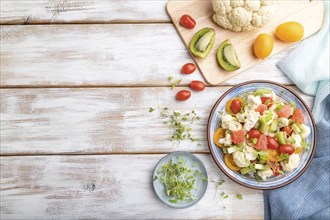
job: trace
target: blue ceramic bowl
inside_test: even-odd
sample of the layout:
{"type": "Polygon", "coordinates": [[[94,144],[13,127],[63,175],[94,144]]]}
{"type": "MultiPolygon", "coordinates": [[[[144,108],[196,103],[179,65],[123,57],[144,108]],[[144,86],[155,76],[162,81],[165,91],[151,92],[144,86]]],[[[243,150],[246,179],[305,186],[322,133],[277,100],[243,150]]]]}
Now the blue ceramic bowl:
{"type": "Polygon", "coordinates": [[[315,152],[316,142],[316,128],[314,120],[308,107],[301,97],[293,91],[277,83],[269,81],[248,81],[232,88],[222,95],[215,104],[210,114],[208,122],[207,135],[209,149],[216,164],[230,179],[244,186],[255,189],[275,189],[287,185],[295,180],[304,173],[311,162],[315,152]],[[311,128],[311,132],[306,141],[310,144],[310,151],[306,150],[300,154],[301,156],[301,160],[299,166],[294,170],[292,172],[283,174],[276,177],[272,177],[264,181],[257,182],[254,178],[247,177],[231,170],[225,165],[222,150],[213,143],[213,134],[219,126],[221,122],[221,119],[218,113],[220,111],[225,111],[225,105],[230,99],[247,92],[252,92],[259,88],[265,88],[274,91],[276,95],[281,96],[284,100],[288,102],[292,101],[296,103],[297,108],[301,108],[303,112],[305,121],[304,124],[311,128]]]}

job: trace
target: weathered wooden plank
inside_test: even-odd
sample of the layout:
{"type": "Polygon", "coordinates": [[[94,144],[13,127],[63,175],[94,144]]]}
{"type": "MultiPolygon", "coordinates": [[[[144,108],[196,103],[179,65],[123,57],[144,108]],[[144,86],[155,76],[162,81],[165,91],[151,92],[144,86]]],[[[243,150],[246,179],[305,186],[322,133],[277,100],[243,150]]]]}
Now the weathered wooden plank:
{"type": "MultiPolygon", "coordinates": [[[[214,103],[229,87],[208,87],[202,92],[193,92],[191,98],[184,102],[175,101],[175,95],[179,88],[172,89],[161,87],[154,88],[101,88],[49,89],[1,89],[1,154],[46,154],[69,153],[83,154],[100,153],[168,152],[182,150],[197,152],[208,152],[206,140],[206,128],[208,116],[214,103]],[[200,121],[194,123],[193,129],[196,137],[201,138],[200,144],[187,142],[183,142],[179,145],[170,142],[170,131],[167,125],[162,124],[162,118],[157,111],[149,113],[149,107],[157,107],[158,105],[185,112],[195,109],[201,117],[200,121]]],[[[314,97],[305,95],[299,92],[310,107],[314,97]]],[[[296,90],[296,87],[291,87],[296,90]]]]}
{"type": "Polygon", "coordinates": [[[262,192],[243,187],[233,182],[221,173],[212,160],[211,155],[197,155],[205,164],[208,174],[208,188],[205,195],[199,203],[189,209],[174,209],[166,206],[158,199],[152,188],[152,174],[154,166],[163,155],[101,155],[97,156],[57,156],[25,157],[1,157],[1,206],[0,211],[2,219],[162,219],[166,218],[173,219],[263,219],[263,201],[262,192]],[[217,181],[222,179],[226,181],[215,194],[215,185],[212,180],[217,181]],[[219,195],[224,191],[230,198],[224,199],[219,195]],[[238,193],[243,194],[243,201],[236,198],[238,193]]]}
{"type": "Polygon", "coordinates": [[[100,0],[97,1],[93,0],[40,0],[1,0],[1,9],[0,24],[33,24],[68,23],[104,23],[127,22],[171,22],[165,11],[166,0],[100,0]]]}
{"type": "MultiPolygon", "coordinates": [[[[168,85],[167,77],[171,74],[179,78],[182,65],[188,62],[192,62],[191,58],[174,28],[171,24],[152,24],[146,25],[118,24],[116,25],[54,25],[46,26],[42,25],[30,26],[1,26],[1,86],[5,87],[26,86],[51,86],[55,87],[60,86],[161,86],[168,85]]],[[[270,58],[248,70],[225,82],[221,85],[232,85],[252,79],[265,79],[272,80],[285,84],[293,84],[276,66],[276,63],[287,55],[293,49],[291,48],[270,58]]],[[[194,74],[187,76],[181,76],[187,79],[202,79],[201,75],[197,70],[194,74]]]]}

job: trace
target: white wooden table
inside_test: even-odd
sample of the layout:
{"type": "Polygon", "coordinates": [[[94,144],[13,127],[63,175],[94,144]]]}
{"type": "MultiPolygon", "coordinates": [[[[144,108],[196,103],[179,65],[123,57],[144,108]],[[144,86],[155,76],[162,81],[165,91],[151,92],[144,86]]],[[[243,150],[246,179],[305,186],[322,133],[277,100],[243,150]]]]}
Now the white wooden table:
{"type": "Polygon", "coordinates": [[[179,89],[186,88],[192,79],[204,81],[198,71],[189,76],[180,76],[180,69],[182,65],[192,60],[165,12],[166,1],[100,0],[38,0],[1,0],[1,194],[0,219],[152,219],[172,218],[177,219],[263,219],[263,201],[262,192],[243,187],[229,180],[217,167],[210,156],[206,141],[206,130],[207,118],[213,104],[226,90],[239,83],[254,79],[264,79],[276,81],[298,91],[310,107],[314,97],[303,95],[285,75],[277,69],[276,63],[292,51],[292,47],[216,87],[208,87],[201,93],[194,93],[191,99],[185,102],[178,102],[173,98],[179,89]],[[196,205],[188,209],[176,210],[166,206],[156,197],[151,184],[152,170],[160,158],[169,152],[185,150],[193,153],[205,163],[209,177],[209,184],[205,197],[196,205]],[[197,136],[202,137],[201,145],[183,142],[176,147],[168,138],[168,128],[162,124],[158,113],[148,114],[149,107],[155,107],[159,104],[175,110],[188,111],[194,109],[202,118],[194,128],[197,136]],[[167,78],[170,74],[183,80],[183,85],[171,91],[167,78]],[[215,195],[215,186],[212,181],[226,180],[218,192],[225,191],[229,198],[223,199],[215,195]],[[243,194],[243,201],[236,198],[237,192],[243,194]]]}

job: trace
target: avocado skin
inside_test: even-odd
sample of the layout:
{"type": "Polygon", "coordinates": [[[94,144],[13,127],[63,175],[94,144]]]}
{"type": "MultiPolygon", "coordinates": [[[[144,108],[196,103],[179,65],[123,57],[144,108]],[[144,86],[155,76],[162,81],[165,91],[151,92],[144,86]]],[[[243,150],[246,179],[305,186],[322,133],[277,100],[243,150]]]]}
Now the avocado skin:
{"type": "Polygon", "coordinates": [[[200,30],[195,34],[190,43],[189,48],[191,53],[196,57],[198,57],[203,59],[210,53],[211,49],[213,46],[215,39],[215,33],[214,29],[206,27],[200,30]],[[213,35],[205,51],[203,52],[198,51],[195,47],[195,46],[200,38],[204,35],[210,31],[214,32],[213,33],[213,35]]]}
{"type": "MultiPolygon", "coordinates": [[[[229,63],[223,53],[224,53],[224,48],[229,45],[232,45],[229,39],[228,39],[223,42],[222,42],[217,51],[217,59],[220,66],[224,69],[228,71],[233,71],[240,68],[240,65],[236,66],[233,65],[229,63]]],[[[237,59],[238,61],[238,58],[237,59]]]]}

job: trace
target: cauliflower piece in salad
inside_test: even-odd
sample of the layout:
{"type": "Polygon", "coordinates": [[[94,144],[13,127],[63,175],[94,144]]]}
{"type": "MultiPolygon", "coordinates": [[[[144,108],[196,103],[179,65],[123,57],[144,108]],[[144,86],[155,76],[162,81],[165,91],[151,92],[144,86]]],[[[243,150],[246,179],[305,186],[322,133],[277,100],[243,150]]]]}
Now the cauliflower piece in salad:
{"type": "Polygon", "coordinates": [[[252,112],[247,113],[247,116],[245,120],[244,121],[244,126],[243,126],[245,131],[248,131],[252,129],[258,121],[259,119],[260,113],[258,112],[254,112],[250,111],[252,112]]]}
{"type": "Polygon", "coordinates": [[[257,174],[260,178],[261,177],[262,180],[266,180],[267,178],[273,176],[273,173],[271,169],[267,169],[269,170],[261,170],[257,172],[257,174]]]}
{"type": "Polygon", "coordinates": [[[289,125],[289,120],[286,118],[279,118],[278,121],[278,127],[280,128],[285,127],[289,125]]]}
{"type": "Polygon", "coordinates": [[[283,171],[291,172],[292,171],[299,166],[300,160],[300,156],[297,154],[293,154],[289,156],[289,161],[287,164],[285,161],[281,161],[281,163],[280,163],[282,167],[283,171]]]}
{"type": "Polygon", "coordinates": [[[219,143],[224,145],[225,146],[231,146],[232,144],[231,135],[230,134],[226,134],[225,138],[223,138],[219,139],[219,143]]]}
{"type": "Polygon", "coordinates": [[[254,109],[255,109],[261,104],[262,104],[261,98],[259,96],[249,95],[248,94],[247,100],[247,104],[250,106],[254,109]]]}
{"type": "Polygon", "coordinates": [[[231,131],[237,131],[242,129],[242,125],[233,117],[229,114],[227,113],[223,113],[221,117],[222,122],[221,123],[222,128],[227,129],[231,131]]]}
{"type": "Polygon", "coordinates": [[[245,157],[245,154],[243,152],[237,151],[233,153],[233,159],[237,166],[242,167],[248,167],[250,164],[249,159],[248,161],[245,157]]]}
{"type": "Polygon", "coordinates": [[[301,135],[302,138],[307,138],[311,132],[311,129],[307,126],[303,124],[299,125],[306,131],[302,134],[301,135]]]}
{"type": "Polygon", "coordinates": [[[223,28],[237,32],[251,30],[251,29],[260,27],[268,23],[275,14],[278,7],[278,2],[271,0],[212,0],[213,12],[214,10],[213,21],[223,28]]]}
{"type": "Polygon", "coordinates": [[[245,145],[243,149],[243,153],[245,154],[245,158],[250,161],[252,160],[256,160],[257,159],[257,155],[255,150],[253,150],[255,149],[247,145],[245,145]]]}
{"type": "Polygon", "coordinates": [[[293,145],[296,149],[297,148],[301,147],[302,138],[301,137],[299,134],[292,134],[291,136],[294,141],[293,145]]]}

